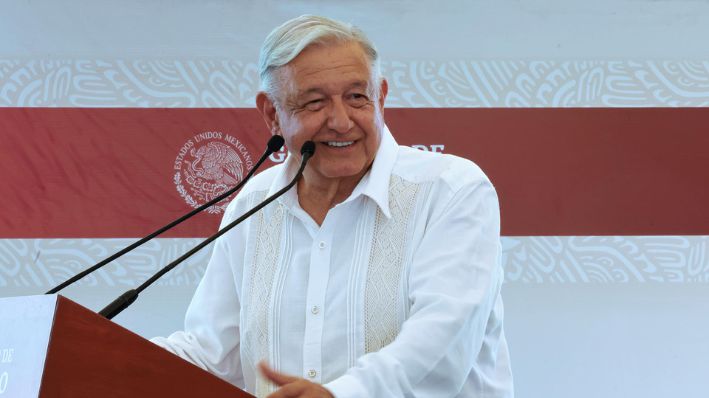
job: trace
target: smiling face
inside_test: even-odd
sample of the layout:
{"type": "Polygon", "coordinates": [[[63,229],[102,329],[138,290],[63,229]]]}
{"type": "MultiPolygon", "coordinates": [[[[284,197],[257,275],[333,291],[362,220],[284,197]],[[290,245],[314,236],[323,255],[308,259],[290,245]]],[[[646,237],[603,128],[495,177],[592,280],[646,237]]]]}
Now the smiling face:
{"type": "Polygon", "coordinates": [[[361,179],[371,165],[379,145],[383,126],[382,109],[387,90],[386,80],[377,85],[372,76],[369,59],[359,44],[350,42],[340,43],[335,42],[324,45],[312,45],[304,50],[288,64],[278,70],[281,87],[276,105],[262,92],[257,98],[257,105],[272,132],[283,135],[292,157],[300,158],[299,150],[305,141],[312,140],[316,145],[315,155],[309,162],[305,172],[305,179],[318,183],[333,179],[346,180],[355,183],[361,179]]]}

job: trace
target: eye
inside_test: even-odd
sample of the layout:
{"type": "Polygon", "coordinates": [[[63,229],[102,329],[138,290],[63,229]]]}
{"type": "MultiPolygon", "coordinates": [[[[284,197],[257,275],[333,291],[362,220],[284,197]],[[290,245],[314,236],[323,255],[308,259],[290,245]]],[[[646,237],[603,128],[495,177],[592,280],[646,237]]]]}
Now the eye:
{"type": "Polygon", "coordinates": [[[305,103],[304,108],[311,111],[316,111],[322,109],[324,106],[324,100],[322,99],[315,99],[309,101],[305,103]]]}
{"type": "Polygon", "coordinates": [[[359,93],[351,93],[346,97],[348,102],[351,106],[357,107],[361,107],[369,103],[369,98],[365,94],[359,93]]]}

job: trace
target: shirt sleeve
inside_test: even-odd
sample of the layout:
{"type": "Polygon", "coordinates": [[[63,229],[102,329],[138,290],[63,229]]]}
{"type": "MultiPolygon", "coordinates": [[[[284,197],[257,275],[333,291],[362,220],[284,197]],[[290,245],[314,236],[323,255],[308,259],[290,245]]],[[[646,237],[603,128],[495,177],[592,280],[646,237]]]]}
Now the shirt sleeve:
{"type": "Polygon", "coordinates": [[[361,397],[452,397],[458,395],[474,367],[486,336],[486,330],[499,294],[503,276],[500,261],[500,226],[497,196],[491,183],[487,179],[464,186],[448,196],[440,210],[433,212],[422,239],[415,249],[408,276],[410,313],[394,341],[377,352],[364,355],[342,376],[324,385],[338,398],[361,397]]]}
{"type": "MultiPolygon", "coordinates": [[[[235,249],[227,243],[235,238],[229,236],[237,231],[233,229],[215,241],[213,251],[204,275],[186,312],[184,331],[175,332],[166,338],[158,337],[151,339],[152,342],[231,383],[244,389],[244,383],[239,351],[239,327],[240,301],[237,293],[234,276],[229,260],[233,254],[229,252],[235,249]]],[[[222,221],[221,227],[225,226],[228,222],[222,221]]],[[[223,219],[231,221],[226,215],[223,219]]]]}

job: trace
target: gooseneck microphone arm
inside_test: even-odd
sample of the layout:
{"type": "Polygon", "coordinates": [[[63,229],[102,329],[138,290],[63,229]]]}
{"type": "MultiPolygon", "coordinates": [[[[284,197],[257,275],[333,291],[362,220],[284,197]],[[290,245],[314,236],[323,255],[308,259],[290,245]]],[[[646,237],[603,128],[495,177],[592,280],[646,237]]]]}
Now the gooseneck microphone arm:
{"type": "Polygon", "coordinates": [[[303,146],[301,150],[302,158],[300,166],[294,178],[283,188],[269,197],[237,219],[233,221],[183,255],[166,266],[137,288],[129,290],[123,294],[99,312],[99,314],[109,319],[113,318],[129,306],[137,299],[139,294],[166,273],[203,248],[245,220],[283,194],[293,187],[297,182],[301,176],[308,161],[313,155],[315,151],[315,144],[311,141],[307,141],[303,146]]]}
{"type": "Polygon", "coordinates": [[[238,190],[246,183],[265,160],[273,153],[279,150],[283,146],[284,138],[278,135],[274,135],[269,139],[266,150],[258,161],[241,181],[236,186],[220,195],[161,228],[108,257],[89,268],[79,273],[48,291],[44,294],[54,294],[102,267],[151,240],[155,237],[176,226],[188,219],[226,198],[238,190]]]}

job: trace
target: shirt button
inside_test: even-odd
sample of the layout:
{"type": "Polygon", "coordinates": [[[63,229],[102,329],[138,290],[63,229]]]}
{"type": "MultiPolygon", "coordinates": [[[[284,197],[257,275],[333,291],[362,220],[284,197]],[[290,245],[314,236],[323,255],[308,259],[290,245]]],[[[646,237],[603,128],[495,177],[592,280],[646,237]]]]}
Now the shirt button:
{"type": "Polygon", "coordinates": [[[318,306],[313,306],[311,309],[311,313],[315,315],[317,315],[318,314],[320,310],[318,306]]]}
{"type": "Polygon", "coordinates": [[[319,243],[319,247],[320,249],[324,249],[326,247],[326,243],[324,241],[320,241],[319,243]]]}
{"type": "Polygon", "coordinates": [[[317,374],[316,370],[312,369],[311,369],[307,372],[307,376],[310,378],[314,378],[318,375],[317,374]]]}

